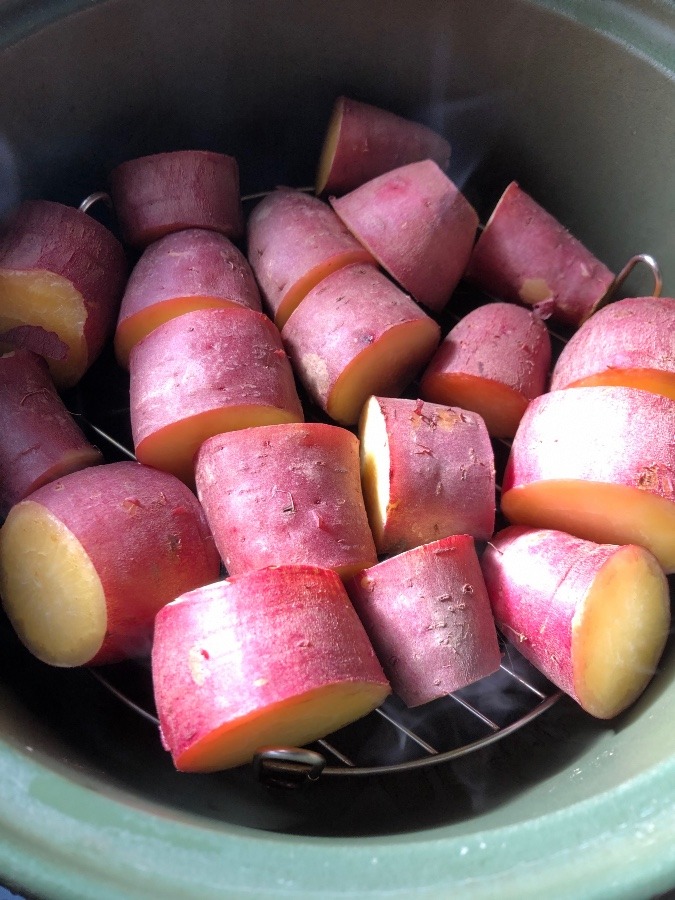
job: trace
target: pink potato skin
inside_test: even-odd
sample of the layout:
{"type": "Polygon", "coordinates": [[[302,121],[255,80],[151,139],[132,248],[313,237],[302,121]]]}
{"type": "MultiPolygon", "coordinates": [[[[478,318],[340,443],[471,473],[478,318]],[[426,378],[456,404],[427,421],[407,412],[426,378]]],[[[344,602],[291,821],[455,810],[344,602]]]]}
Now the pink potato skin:
{"type": "MultiPolygon", "coordinates": [[[[314,196],[293,189],[279,188],[263,199],[255,208],[249,217],[247,226],[249,259],[270,312],[274,318],[292,291],[302,292],[299,285],[306,284],[308,290],[331,272],[347,264],[374,262],[370,253],[354,238],[328,205],[314,196]]],[[[276,321],[281,328],[285,321],[276,321]]]]}
{"type": "Polygon", "coordinates": [[[453,183],[433,160],[423,160],[396,169],[371,180],[342,197],[330,199],[334,210],[354,235],[375,257],[383,268],[422,305],[436,312],[444,308],[466,269],[473,246],[479,221],[476,212],[453,183]]]}
{"type": "MultiPolygon", "coordinates": [[[[330,415],[331,394],[352,363],[392,329],[420,321],[428,321],[436,331],[435,343],[428,353],[427,362],[440,340],[440,328],[406,295],[373,266],[354,265],[346,267],[330,275],[308,294],[282,329],[282,339],[296,372],[314,401],[330,415]]],[[[377,389],[378,394],[398,395],[418,372],[406,366],[397,371],[394,360],[394,369],[377,389]]],[[[354,424],[358,419],[359,410],[353,420],[341,424],[354,424]]]]}
{"type": "Polygon", "coordinates": [[[54,386],[45,360],[30,351],[17,350],[0,356],[0,520],[5,517],[11,507],[42,485],[79,469],[104,462],[101,452],[89,443],[65,407],[54,386]]]}
{"type": "Polygon", "coordinates": [[[152,656],[153,683],[163,745],[170,751],[177,768],[181,769],[181,759],[194,745],[227,724],[241,720],[327,686],[366,681],[388,691],[387,680],[339,578],[332,572],[317,567],[284,565],[228,579],[185,594],[157,614],[152,656]]]}
{"type": "Polygon", "coordinates": [[[552,317],[576,327],[590,316],[607,291],[614,278],[613,273],[597,259],[550,214],[512,181],[502,196],[477,242],[467,268],[466,277],[491,296],[505,301],[533,305],[542,304],[542,309],[548,309],[552,317]]]}
{"type": "Polygon", "coordinates": [[[0,233],[0,269],[7,271],[41,271],[53,273],[69,281],[82,297],[85,308],[84,336],[87,348],[87,362],[90,366],[100,353],[108,337],[112,334],[127,276],[127,260],[122,246],[108,229],[90,216],[72,207],[46,200],[33,200],[22,203],[0,233]]]}
{"type": "Polygon", "coordinates": [[[493,534],[495,517],[495,477],[494,456],[488,432],[480,416],[465,410],[400,398],[377,398],[387,429],[390,457],[390,508],[383,529],[381,553],[394,553],[453,534],[468,534],[479,540],[486,540],[493,534]]]}
{"type": "Polygon", "coordinates": [[[573,620],[578,607],[585,599],[600,569],[619,549],[616,545],[600,544],[580,539],[556,530],[534,529],[521,526],[510,526],[493,537],[480,560],[497,627],[525,658],[562,690],[578,701],[573,674],[572,634],[573,620]]]}
{"type": "Polygon", "coordinates": [[[220,563],[205,517],[194,494],[174,476],[131,462],[120,462],[85,469],[56,480],[32,493],[27,501],[38,503],[60,520],[80,542],[99,576],[106,599],[108,619],[105,640],[90,665],[108,663],[149,652],[155,614],[164,605],[184,592],[215,580],[218,576],[220,563]]]}
{"type": "Polygon", "coordinates": [[[469,535],[453,535],[394,556],[356,575],[346,582],[347,590],[371,640],[393,689],[409,707],[418,706],[457,690],[493,673],[500,667],[501,658],[496,629],[473,540],[469,535]]]}
{"type": "Polygon", "coordinates": [[[551,390],[563,389],[584,378],[617,369],[636,370],[648,369],[675,375],[675,298],[639,297],[619,300],[597,311],[571,338],[560,354],[551,378],[551,390]]]}
{"type": "Polygon", "coordinates": [[[210,411],[247,406],[278,409],[297,421],[302,421],[303,415],[289,360],[283,348],[278,330],[265,315],[246,309],[217,308],[192,311],[171,320],[153,331],[133,348],[130,358],[130,399],[132,432],[137,455],[143,456],[143,442],[166,427],[210,411]]]}
{"type": "Polygon", "coordinates": [[[318,565],[324,568],[356,570],[376,563],[376,551],[368,523],[360,483],[358,438],[346,429],[319,423],[292,423],[252,428],[215,436],[204,443],[198,453],[196,463],[197,494],[203,506],[221,556],[229,574],[237,575],[250,570],[286,563],[318,565]]]}
{"type": "Polygon", "coordinates": [[[192,228],[200,228],[217,231],[234,240],[242,238],[244,229],[239,183],[239,170],[235,157],[207,151],[183,150],[141,157],[121,163],[110,174],[110,188],[114,206],[125,242],[135,247],[144,247],[169,233],[192,228]]]}
{"type": "MultiPolygon", "coordinates": [[[[545,392],[548,380],[552,352],[549,334],[545,324],[536,313],[513,304],[496,302],[477,307],[462,318],[450,331],[439,347],[423,375],[420,388],[423,397],[427,389],[439,375],[467,375],[510,388],[522,398],[524,404],[545,392]]],[[[486,383],[484,391],[489,389],[486,383]]]]}
{"type": "MultiPolygon", "coordinates": [[[[123,296],[118,318],[115,342],[118,359],[120,355],[120,344],[126,330],[135,318],[138,322],[150,308],[181,300],[189,304],[199,300],[211,301],[211,305],[235,305],[261,312],[261,299],[253,273],[244,255],[229,239],[216,232],[199,229],[188,229],[167,235],[150,245],[143,253],[131,273],[123,296]]],[[[172,316],[179,314],[178,302],[172,316]]],[[[128,358],[123,363],[128,364],[128,358]]]]}
{"type": "Polygon", "coordinates": [[[433,159],[443,170],[447,169],[452,149],[447,140],[426,126],[372,105],[341,96],[337,99],[333,115],[340,115],[339,135],[334,156],[325,185],[316,185],[319,193],[341,195],[383,173],[406,164],[426,159],[433,159]]]}
{"type": "Polygon", "coordinates": [[[527,409],[513,442],[502,485],[502,508],[508,518],[508,492],[538,481],[569,479],[617,484],[635,488],[675,503],[675,401],[637,389],[618,387],[586,387],[568,391],[554,391],[535,399],[527,409]]]}

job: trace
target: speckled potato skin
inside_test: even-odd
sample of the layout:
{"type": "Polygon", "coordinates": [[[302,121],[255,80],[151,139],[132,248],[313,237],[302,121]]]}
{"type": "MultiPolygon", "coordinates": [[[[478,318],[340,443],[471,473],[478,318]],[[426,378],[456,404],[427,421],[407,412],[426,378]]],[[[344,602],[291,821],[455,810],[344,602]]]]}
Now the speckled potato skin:
{"type": "Polygon", "coordinates": [[[347,589],[394,690],[409,707],[418,706],[465,686],[496,671],[501,660],[496,629],[473,539],[467,535],[453,535],[394,556],[356,575],[346,582],[347,589]]]}
{"type": "Polygon", "coordinates": [[[355,570],[376,562],[375,548],[367,519],[359,477],[358,439],[350,432],[336,426],[317,423],[291,424],[252,428],[216,436],[206,441],[197,455],[196,468],[197,490],[228,573],[234,575],[268,566],[288,563],[317,565],[326,568],[355,570]]]}

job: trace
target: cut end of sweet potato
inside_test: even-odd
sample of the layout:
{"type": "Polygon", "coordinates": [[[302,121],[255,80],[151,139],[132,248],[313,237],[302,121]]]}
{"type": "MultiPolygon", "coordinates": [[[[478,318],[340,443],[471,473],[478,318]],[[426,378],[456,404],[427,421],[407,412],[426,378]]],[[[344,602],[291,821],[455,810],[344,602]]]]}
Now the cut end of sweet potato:
{"type": "Polygon", "coordinates": [[[639,697],[654,674],[665,645],[670,625],[670,604],[667,580],[652,555],[635,546],[626,546],[617,551],[604,565],[594,580],[593,585],[572,623],[572,649],[574,685],[579,703],[589,713],[603,719],[612,718],[627,708],[639,697]]]}
{"type": "Polygon", "coordinates": [[[72,387],[81,377],[89,364],[84,333],[86,310],[82,296],[67,279],[46,271],[0,271],[0,333],[25,325],[38,326],[48,333],[52,332],[69,348],[65,359],[47,359],[51,374],[58,388],[72,387]]]}
{"type": "Polygon", "coordinates": [[[248,405],[207,411],[187,418],[162,428],[141,440],[135,449],[137,460],[147,465],[173,474],[190,486],[194,485],[194,463],[197,452],[205,440],[217,434],[258,426],[284,424],[303,420],[288,411],[269,406],[252,406],[248,405]]]}
{"type": "Polygon", "coordinates": [[[295,282],[283,296],[274,317],[275,323],[279,330],[283,328],[291,315],[307,294],[330,274],[344,267],[355,264],[374,264],[374,258],[364,247],[337,254],[321,265],[316,266],[295,282]]]}
{"type": "Polygon", "coordinates": [[[315,184],[316,195],[321,195],[326,188],[331,172],[337,148],[341,130],[345,98],[338,98],[334,106],[328,125],[327,130],[319,160],[315,184]]]}
{"type": "Polygon", "coordinates": [[[114,347],[117,360],[122,367],[129,369],[129,357],[132,349],[141,340],[164,323],[181,315],[193,311],[214,308],[241,308],[241,304],[234,301],[206,296],[190,296],[188,297],[178,297],[150,306],[120,322],[117,327],[114,339],[114,347]]]}
{"type": "Polygon", "coordinates": [[[188,772],[210,772],[238,766],[250,762],[258,749],[267,746],[301,746],[321,738],[366,715],[382,703],[390,691],[389,687],[369,682],[350,682],[331,685],[305,693],[224,725],[179,755],[174,761],[178,770],[188,772]]]}
{"type": "Polygon", "coordinates": [[[636,544],[651,551],[667,574],[675,573],[675,503],[647,491],[629,486],[569,479],[541,481],[507,490],[502,497],[502,511],[511,523],[554,529],[599,543],[624,544],[636,544]]]}
{"type": "Polygon", "coordinates": [[[484,421],[490,435],[497,438],[513,438],[529,402],[522,394],[496,381],[465,374],[436,374],[424,379],[421,386],[421,393],[425,400],[451,406],[455,406],[478,413],[484,421]]]}
{"type": "Polygon", "coordinates": [[[14,506],[0,532],[0,592],[5,610],[20,639],[31,652],[42,661],[55,666],[70,667],[88,663],[102,646],[107,627],[107,609],[104,592],[100,579],[88,555],[75,535],[42,505],[28,500],[14,506]]]}
{"type": "Polygon", "coordinates": [[[564,386],[570,388],[597,386],[612,386],[629,387],[643,390],[675,400],[675,374],[648,369],[629,369],[611,368],[599,373],[585,377],[564,386]]]}
{"type": "Polygon", "coordinates": [[[384,528],[389,508],[390,498],[390,452],[386,421],[379,404],[373,396],[368,400],[363,408],[359,424],[361,481],[367,513],[375,542],[379,552],[382,544],[384,528]]]}
{"type": "Polygon", "coordinates": [[[339,377],[328,399],[326,412],[337,422],[343,425],[352,425],[357,423],[363,406],[369,395],[396,396],[404,389],[434,352],[440,338],[440,329],[435,321],[428,317],[394,326],[359,354],[339,377]]]}

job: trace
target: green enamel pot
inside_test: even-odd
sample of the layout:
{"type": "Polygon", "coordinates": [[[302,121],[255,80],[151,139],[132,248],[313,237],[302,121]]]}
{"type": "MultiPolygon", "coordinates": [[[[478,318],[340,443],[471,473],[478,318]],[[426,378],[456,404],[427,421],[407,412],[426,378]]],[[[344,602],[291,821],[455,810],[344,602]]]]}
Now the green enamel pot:
{"type": "MultiPolygon", "coordinates": [[[[104,0],[6,0],[0,3],[0,204],[5,211],[20,196],[76,202],[105,186],[108,171],[121,160],[161,150],[196,147],[232,153],[239,159],[244,192],[310,182],[334,96],[345,93],[425,122],[444,133],[454,145],[450,173],[485,218],[506,183],[515,178],[615,271],[636,253],[651,253],[661,264],[665,296],[675,292],[675,6],[665,0],[372,0],[325,4],[308,0],[104,0]]],[[[675,647],[668,646],[656,678],[634,708],[611,722],[594,721],[565,698],[519,730],[469,755],[408,771],[348,777],[326,775],[293,791],[263,784],[250,767],[209,776],[178,775],[160,744],[155,725],[121,702],[88,671],[52,669],[31,658],[0,618],[0,882],[20,893],[39,898],[398,898],[651,897],[675,889],[675,647]]],[[[651,293],[649,275],[635,270],[628,293],[651,293]]],[[[110,384],[91,385],[92,402],[110,403],[110,384]]]]}

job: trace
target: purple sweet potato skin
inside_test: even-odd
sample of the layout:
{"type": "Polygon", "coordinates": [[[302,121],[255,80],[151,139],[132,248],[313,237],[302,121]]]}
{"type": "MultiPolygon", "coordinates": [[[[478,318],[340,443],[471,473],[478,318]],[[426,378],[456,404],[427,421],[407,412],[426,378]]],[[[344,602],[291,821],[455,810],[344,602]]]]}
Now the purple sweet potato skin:
{"type": "Polygon", "coordinates": [[[462,318],[450,331],[439,347],[423,376],[431,378],[441,374],[465,374],[497,382],[511,388],[529,401],[543,393],[546,389],[551,358],[551,341],[545,324],[535,312],[510,303],[496,302],[477,307],[462,318]]]}
{"type": "Polygon", "coordinates": [[[378,107],[342,96],[337,99],[333,116],[340,116],[340,131],[335,153],[325,185],[316,185],[319,193],[341,195],[383,173],[408,163],[431,158],[443,169],[447,169],[451,150],[450,145],[445,138],[425,126],[378,107]]]}
{"type": "Polygon", "coordinates": [[[0,269],[19,272],[41,271],[53,273],[69,281],[82,297],[86,314],[84,330],[89,365],[96,359],[113,330],[127,276],[127,262],[123,247],[107,228],[87,214],[69,206],[45,200],[33,200],[22,203],[5,225],[0,236],[0,269]]]}
{"type": "Polygon", "coordinates": [[[571,338],[560,354],[551,378],[551,390],[563,389],[580,380],[614,370],[652,370],[675,375],[675,298],[646,296],[619,300],[597,311],[571,338]]]}
{"type": "Polygon", "coordinates": [[[393,689],[409,707],[418,706],[456,690],[495,672],[499,667],[501,659],[496,629],[473,540],[469,535],[454,535],[392,557],[354,576],[346,582],[346,586],[393,689]]]}
{"type": "Polygon", "coordinates": [[[359,476],[358,440],[351,432],[336,426],[317,423],[293,423],[252,428],[215,436],[204,443],[197,455],[196,470],[197,491],[227,570],[232,575],[267,566],[287,563],[316,565],[334,569],[349,568],[353,571],[376,562],[375,546],[368,524],[359,476]]]}
{"type": "Polygon", "coordinates": [[[206,151],[186,150],[144,156],[121,163],[110,174],[110,188],[113,202],[125,242],[135,247],[144,247],[168,233],[191,228],[203,228],[217,231],[234,240],[242,237],[244,229],[239,183],[239,169],[234,157],[206,151]]]}
{"type": "Polygon", "coordinates": [[[65,407],[53,384],[46,362],[43,358],[27,350],[16,350],[0,356],[0,520],[5,517],[11,507],[41,486],[79,469],[104,462],[99,450],[90,444],[65,407]]]}
{"type": "Polygon", "coordinates": [[[364,246],[368,248],[385,270],[422,305],[437,312],[444,308],[466,269],[474,243],[478,220],[476,212],[456,186],[432,160],[423,160],[397,168],[371,180],[342,197],[331,199],[332,206],[345,224],[364,246]]]}
{"type": "Polygon", "coordinates": [[[533,305],[541,304],[558,321],[577,326],[591,315],[613,281],[614,274],[531,197],[520,188],[516,182],[512,182],[506,189],[475,246],[465,276],[491,296],[505,301],[533,305]]]}

